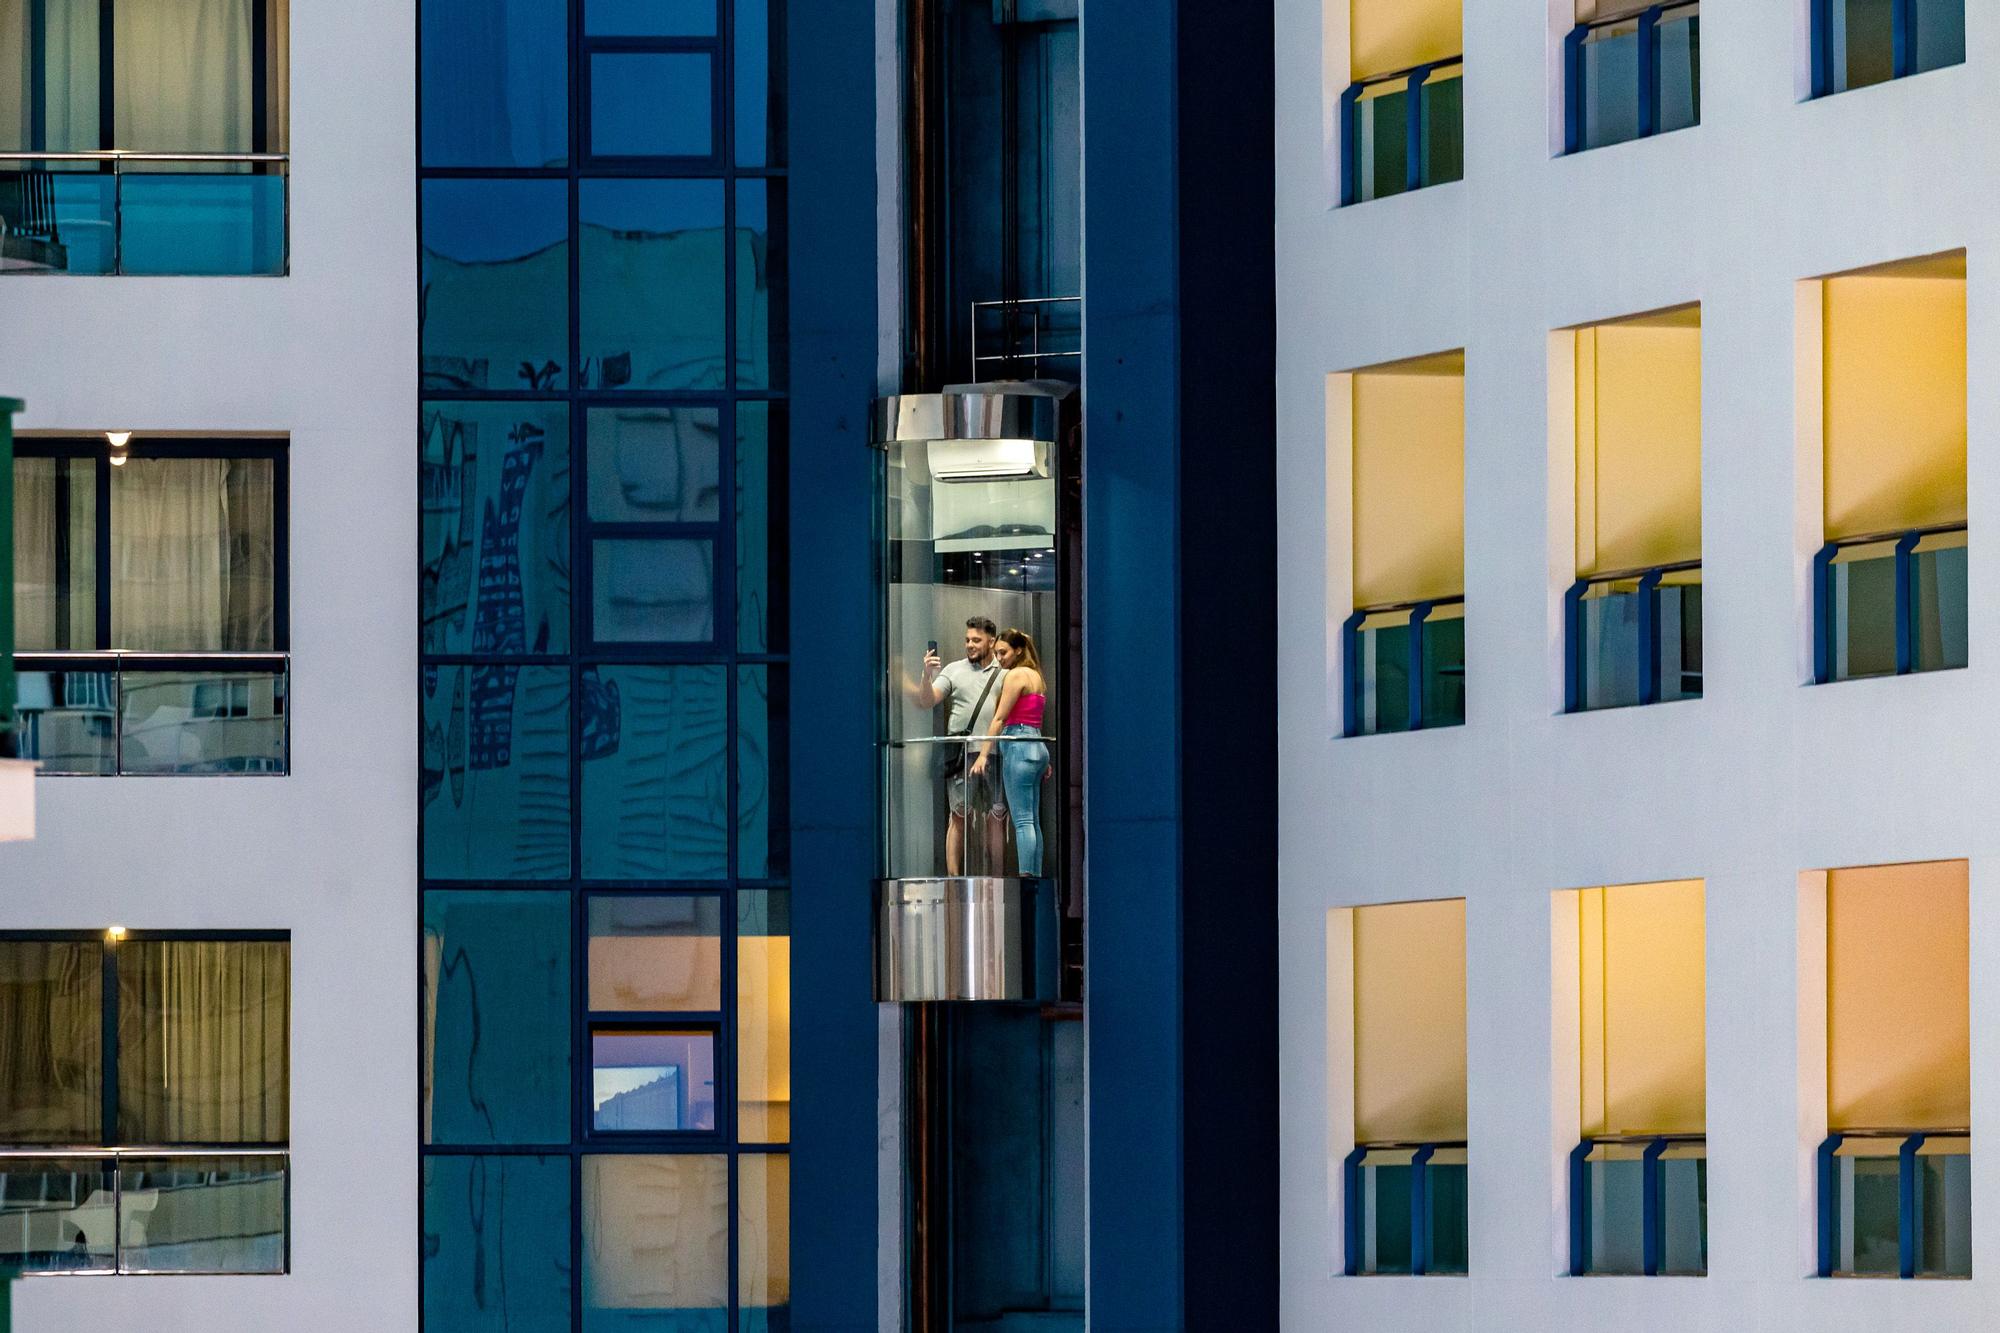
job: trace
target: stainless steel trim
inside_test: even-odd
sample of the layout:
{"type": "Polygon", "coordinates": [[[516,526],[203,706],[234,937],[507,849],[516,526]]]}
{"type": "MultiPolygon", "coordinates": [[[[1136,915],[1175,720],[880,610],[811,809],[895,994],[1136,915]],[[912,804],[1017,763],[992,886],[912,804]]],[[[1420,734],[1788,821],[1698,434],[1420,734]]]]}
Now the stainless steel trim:
{"type": "Polygon", "coordinates": [[[289,163],[289,154],[261,153],[185,153],[130,150],[98,150],[49,152],[0,151],[0,161],[57,162],[114,162],[271,163],[289,163]]]}
{"type": "MultiPolygon", "coordinates": [[[[1044,733],[1007,735],[990,733],[962,737],[952,736],[913,737],[887,740],[884,744],[890,748],[899,748],[912,745],[953,744],[977,745],[990,741],[1002,743],[1027,743],[1056,741],[1058,736],[1044,733]]],[[[793,738],[797,738],[802,734],[794,731],[793,738]]]]}
{"type": "Polygon", "coordinates": [[[872,407],[870,440],[875,447],[952,440],[1027,439],[1055,444],[1058,438],[1060,399],[1045,393],[996,386],[990,389],[967,389],[928,394],[905,394],[876,399],[872,407]]]}
{"type": "Polygon", "coordinates": [[[883,1003],[1034,1000],[1045,990],[1040,955],[1048,951],[1037,938],[1043,880],[993,877],[936,877],[878,881],[875,887],[876,999],[883,1003]]]}

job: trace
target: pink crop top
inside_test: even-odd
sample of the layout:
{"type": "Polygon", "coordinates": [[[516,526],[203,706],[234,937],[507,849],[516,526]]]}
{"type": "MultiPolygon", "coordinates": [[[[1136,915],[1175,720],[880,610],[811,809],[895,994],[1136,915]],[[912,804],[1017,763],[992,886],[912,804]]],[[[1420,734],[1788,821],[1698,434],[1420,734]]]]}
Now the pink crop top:
{"type": "Polygon", "coordinates": [[[1004,724],[1008,726],[1024,725],[1040,730],[1044,721],[1046,701],[1045,693],[1019,695],[1004,724]]]}

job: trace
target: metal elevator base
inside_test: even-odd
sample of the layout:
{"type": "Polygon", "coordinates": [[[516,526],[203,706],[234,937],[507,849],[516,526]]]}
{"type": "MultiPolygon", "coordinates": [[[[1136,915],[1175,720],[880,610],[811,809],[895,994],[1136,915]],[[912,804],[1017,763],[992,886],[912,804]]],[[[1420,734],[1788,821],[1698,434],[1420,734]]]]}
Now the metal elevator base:
{"type": "Polygon", "coordinates": [[[1058,991],[1059,952],[1054,884],[1048,879],[986,877],[940,877],[876,881],[875,887],[875,994],[881,1003],[974,1001],[1015,1002],[1054,999],[1058,991]]]}

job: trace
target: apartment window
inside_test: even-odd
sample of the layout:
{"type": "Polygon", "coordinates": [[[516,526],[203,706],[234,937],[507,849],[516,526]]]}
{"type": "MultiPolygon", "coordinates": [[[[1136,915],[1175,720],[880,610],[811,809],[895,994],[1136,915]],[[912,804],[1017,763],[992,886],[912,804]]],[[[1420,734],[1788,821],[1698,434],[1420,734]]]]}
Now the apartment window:
{"type": "Polygon", "coordinates": [[[1823,682],[1961,667],[1968,665],[1967,395],[1965,260],[1962,252],[1831,277],[1806,285],[1801,317],[1820,322],[1819,362],[1801,367],[1802,388],[1819,388],[1804,408],[1821,412],[1824,443],[1824,543],[1813,564],[1815,604],[1814,679],[1823,682]]]}
{"type": "Polygon", "coordinates": [[[1352,1149],[1344,1161],[1342,1203],[1345,1225],[1345,1271],[1349,1274],[1458,1275],[1468,1271],[1464,913],[1463,899],[1338,909],[1329,918],[1329,984],[1351,998],[1351,1027],[1331,1036],[1336,1060],[1352,1069],[1352,1149]]]}
{"type": "Polygon", "coordinates": [[[1351,736],[1459,725],[1465,719],[1465,662],[1463,572],[1463,458],[1464,374],[1462,353],[1448,353],[1335,376],[1330,383],[1333,462],[1349,464],[1352,502],[1352,609],[1343,627],[1344,732],[1351,736]]]}
{"type": "Polygon", "coordinates": [[[1555,338],[1551,371],[1560,392],[1565,375],[1573,377],[1573,421],[1553,420],[1557,435],[1573,434],[1575,463],[1575,578],[1565,598],[1566,710],[1573,712],[1699,697],[1702,690],[1701,442],[1701,338],[1698,306],[1560,332],[1555,338]]]}
{"type": "Polygon", "coordinates": [[[1805,894],[1824,901],[1825,921],[1825,1009],[1828,1135],[1818,1147],[1819,1276],[1971,1277],[1968,868],[1964,860],[1829,870],[1806,877],[1805,894]]]}
{"type": "Polygon", "coordinates": [[[1705,1096],[1704,893],[1701,881],[1613,886],[1559,895],[1559,908],[1574,912],[1578,990],[1578,1141],[1570,1155],[1570,1270],[1573,1275],[1701,1275],[1707,1271],[1705,1096]]]}
{"type": "Polygon", "coordinates": [[[1965,62],[1965,0],[1813,0],[1813,95],[1826,96],[1965,62]]]}
{"type": "Polygon", "coordinates": [[[1463,123],[1461,14],[1458,0],[1350,0],[1350,84],[1341,98],[1342,156],[1342,203],[1353,204],[1463,178],[1463,123]]]}
{"type": "Polygon", "coordinates": [[[0,273],[271,275],[287,271],[288,0],[177,0],[173,3],[117,3],[112,0],[0,0],[0,72],[0,119],[0,273]]]}
{"type": "Polygon", "coordinates": [[[12,738],[19,756],[39,760],[45,773],[98,775],[269,774],[288,770],[287,455],[279,441],[122,440],[19,440],[14,461],[14,601],[19,704],[12,738]]]}
{"type": "Polygon", "coordinates": [[[1572,153],[1693,126],[1700,121],[1700,7],[1697,3],[1622,5],[1612,0],[1577,0],[1577,24],[1566,41],[1568,96],[1566,111],[1566,149],[1572,153]]]}
{"type": "Polygon", "coordinates": [[[289,939],[283,933],[201,934],[108,932],[0,935],[0,1143],[0,1260],[34,1273],[281,1273],[288,1269],[289,939]]]}

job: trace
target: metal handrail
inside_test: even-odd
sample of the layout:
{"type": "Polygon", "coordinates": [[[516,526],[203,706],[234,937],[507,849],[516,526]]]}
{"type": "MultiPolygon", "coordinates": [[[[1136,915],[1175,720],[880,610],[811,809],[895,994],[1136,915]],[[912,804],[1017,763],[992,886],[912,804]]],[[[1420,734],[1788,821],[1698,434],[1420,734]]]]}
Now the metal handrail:
{"type": "Polygon", "coordinates": [[[113,150],[48,151],[0,151],[0,161],[57,162],[111,162],[115,165],[125,162],[142,162],[289,163],[289,153],[256,153],[166,152],[146,150],[113,150]]]}
{"type": "MultiPolygon", "coordinates": [[[[1082,296],[1061,296],[978,301],[971,302],[971,357],[976,377],[980,365],[996,362],[1021,361],[1034,362],[1063,359],[1081,359],[1083,351],[1041,351],[1042,322],[1038,315],[1030,321],[1031,349],[1024,352],[1004,351],[998,354],[981,355],[979,351],[979,334],[980,312],[984,310],[999,310],[1010,312],[1025,307],[1082,304],[1082,296]]],[[[1010,330],[1011,318],[1006,321],[1010,330]]]]}
{"type": "Polygon", "coordinates": [[[118,663],[136,660],[157,662],[236,663],[247,665],[264,664],[275,667],[289,664],[291,654],[281,651],[200,651],[194,652],[115,649],[105,650],[21,650],[13,655],[17,663],[34,664],[72,661],[118,663]]]}
{"type": "Polygon", "coordinates": [[[1053,741],[1060,739],[1055,734],[1038,733],[1023,735],[986,734],[963,736],[943,736],[891,738],[883,743],[893,748],[908,745],[955,744],[975,745],[990,741],[1019,743],[1053,741]]]}
{"type": "Polygon", "coordinates": [[[289,1158],[290,1148],[256,1145],[239,1148],[110,1147],[106,1148],[57,1147],[44,1149],[26,1148],[0,1148],[0,1160],[123,1160],[128,1159],[165,1160],[259,1157],[289,1158]]]}

